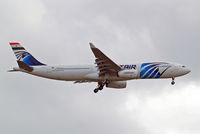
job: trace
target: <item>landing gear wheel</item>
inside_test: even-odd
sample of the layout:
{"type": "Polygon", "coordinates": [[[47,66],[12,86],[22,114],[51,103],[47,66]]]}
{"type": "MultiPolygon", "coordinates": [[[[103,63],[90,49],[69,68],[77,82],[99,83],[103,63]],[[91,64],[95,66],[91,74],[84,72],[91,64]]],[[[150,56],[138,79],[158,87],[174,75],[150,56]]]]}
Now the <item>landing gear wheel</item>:
{"type": "Polygon", "coordinates": [[[102,90],[105,85],[109,84],[109,82],[110,81],[106,80],[103,82],[98,82],[98,86],[95,90],[94,88],[94,93],[96,93],[100,90],[102,90]]]}
{"type": "Polygon", "coordinates": [[[174,85],[175,83],[175,81],[173,81],[172,80],[171,85],[174,85]]]}
{"type": "Polygon", "coordinates": [[[171,85],[174,85],[175,83],[174,79],[175,81],[175,77],[172,77],[172,80],[171,85]]]}
{"type": "Polygon", "coordinates": [[[95,90],[94,88],[94,93],[96,93],[100,90],[97,88],[95,90]]]}

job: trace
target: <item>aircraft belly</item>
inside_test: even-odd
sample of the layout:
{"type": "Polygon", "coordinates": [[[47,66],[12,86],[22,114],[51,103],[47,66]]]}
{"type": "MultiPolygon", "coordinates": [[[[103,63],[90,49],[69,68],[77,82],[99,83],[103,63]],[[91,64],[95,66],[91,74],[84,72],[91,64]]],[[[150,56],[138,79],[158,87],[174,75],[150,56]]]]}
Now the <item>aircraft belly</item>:
{"type": "Polygon", "coordinates": [[[33,75],[34,75],[47,78],[52,79],[61,80],[72,81],[79,80],[83,80],[85,75],[88,74],[88,71],[71,70],[55,70],[57,71],[53,70],[44,68],[46,69],[39,69],[35,68],[33,72],[30,73],[33,75]]]}
{"type": "Polygon", "coordinates": [[[89,72],[77,71],[65,71],[63,72],[58,72],[56,73],[59,79],[66,80],[66,81],[70,80],[74,81],[72,80],[83,80],[85,75],[89,72]]]}
{"type": "Polygon", "coordinates": [[[98,72],[92,72],[94,73],[90,73],[86,75],[85,75],[84,79],[90,81],[105,81],[103,80],[107,79],[111,81],[119,81],[130,80],[130,78],[125,79],[127,78],[123,78],[116,76],[111,76],[103,77],[99,77],[99,76],[98,72]]]}

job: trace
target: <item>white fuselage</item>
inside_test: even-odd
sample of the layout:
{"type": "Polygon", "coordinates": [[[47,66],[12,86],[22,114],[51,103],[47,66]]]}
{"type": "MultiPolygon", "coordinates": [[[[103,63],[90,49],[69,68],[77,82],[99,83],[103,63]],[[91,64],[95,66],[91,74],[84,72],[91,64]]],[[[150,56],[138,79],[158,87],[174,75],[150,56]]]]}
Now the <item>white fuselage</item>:
{"type": "Polygon", "coordinates": [[[25,49],[20,43],[16,42],[11,42],[10,45],[17,59],[18,67],[8,71],[10,72],[19,71],[23,72],[37,76],[46,78],[51,79],[67,81],[75,81],[75,83],[90,82],[98,82],[97,88],[94,89],[94,93],[96,93],[100,90],[102,90],[105,86],[109,88],[126,88],[127,80],[138,79],[151,79],[168,78],[172,78],[171,84],[174,85],[175,83],[174,81],[175,77],[181,76],[186,74],[190,72],[184,65],[168,63],[164,62],[151,62],[138,64],[134,64],[118,65],[108,57],[100,50],[90,43],[90,47],[95,57],[95,65],[86,65],[64,66],[48,66],[40,62],[36,59],[28,52],[25,49]]]}
{"type": "Polygon", "coordinates": [[[171,78],[181,76],[186,74],[190,72],[191,71],[184,66],[184,65],[168,63],[159,62],[155,62],[153,63],[144,63],[138,64],[120,65],[123,70],[121,71],[116,75],[108,75],[101,77],[99,77],[99,73],[98,68],[94,65],[85,65],[65,66],[34,66],[34,68],[32,72],[28,72],[21,70],[19,70],[33,75],[34,75],[46,78],[58,80],[71,81],[94,81],[96,82],[101,81],[106,79],[112,81],[122,81],[134,79],[142,79],[171,78]]]}

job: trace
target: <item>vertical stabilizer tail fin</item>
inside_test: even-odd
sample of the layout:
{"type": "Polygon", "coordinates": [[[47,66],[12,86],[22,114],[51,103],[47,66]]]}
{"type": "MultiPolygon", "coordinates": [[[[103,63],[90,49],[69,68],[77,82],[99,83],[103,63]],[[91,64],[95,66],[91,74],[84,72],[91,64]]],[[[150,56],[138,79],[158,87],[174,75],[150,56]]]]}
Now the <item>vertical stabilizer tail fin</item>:
{"type": "Polygon", "coordinates": [[[46,65],[40,62],[36,59],[28,52],[23,48],[25,47],[22,47],[20,43],[16,42],[11,42],[10,45],[12,49],[13,50],[15,55],[17,59],[17,64],[18,62],[19,67],[25,69],[23,68],[28,68],[30,66],[39,66],[46,65]]]}

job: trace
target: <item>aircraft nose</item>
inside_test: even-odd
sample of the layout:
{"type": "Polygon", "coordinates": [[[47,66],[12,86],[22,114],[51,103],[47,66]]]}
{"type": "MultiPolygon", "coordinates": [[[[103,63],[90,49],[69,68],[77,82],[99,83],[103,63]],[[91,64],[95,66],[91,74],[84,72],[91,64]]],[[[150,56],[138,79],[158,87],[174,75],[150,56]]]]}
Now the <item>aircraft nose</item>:
{"type": "Polygon", "coordinates": [[[187,68],[184,69],[185,74],[187,74],[191,72],[191,70],[187,68]]]}
{"type": "Polygon", "coordinates": [[[187,74],[191,72],[191,70],[190,69],[186,69],[186,72],[187,74]]]}

